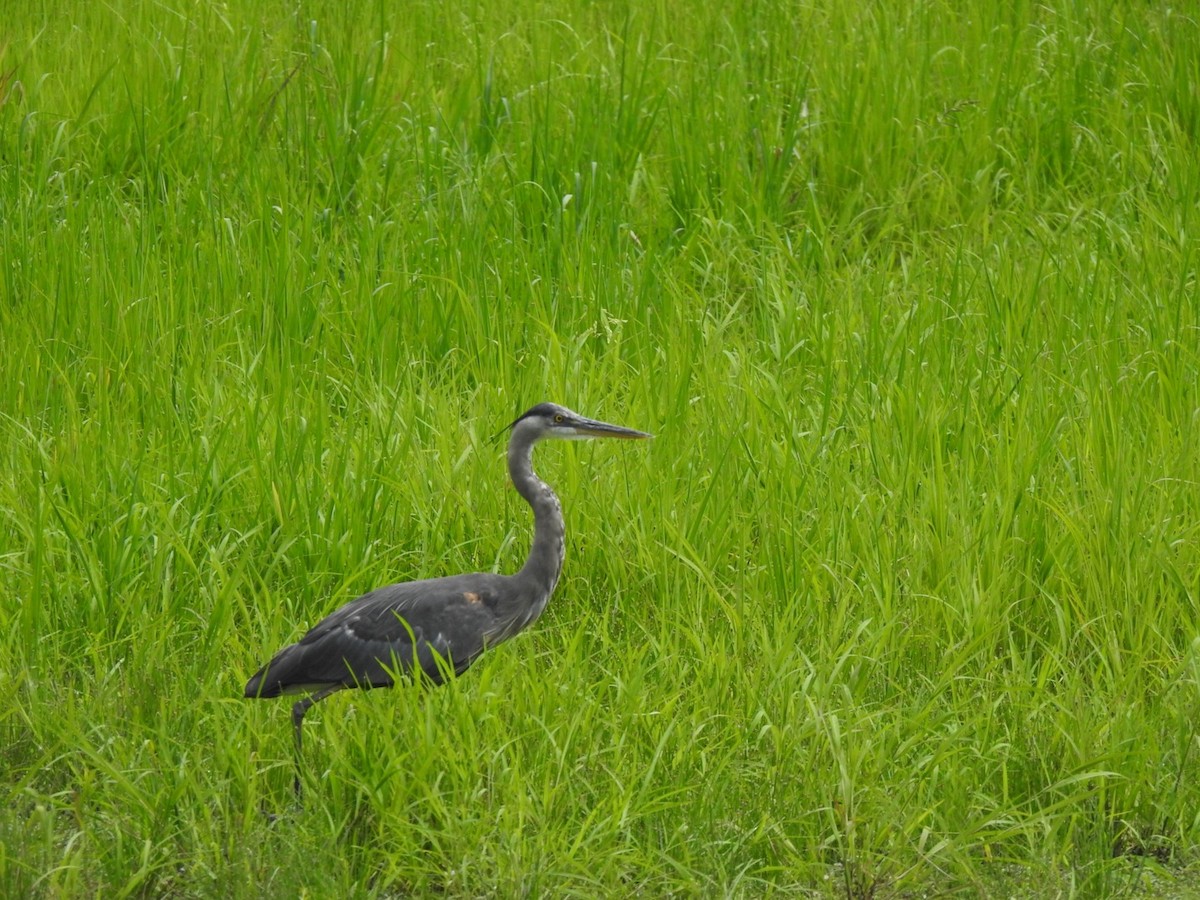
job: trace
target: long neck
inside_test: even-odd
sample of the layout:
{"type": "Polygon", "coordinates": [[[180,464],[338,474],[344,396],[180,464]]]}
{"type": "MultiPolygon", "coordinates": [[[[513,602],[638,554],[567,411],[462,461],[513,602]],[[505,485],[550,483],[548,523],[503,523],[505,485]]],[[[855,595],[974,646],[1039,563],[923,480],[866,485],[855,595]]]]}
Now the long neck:
{"type": "Polygon", "coordinates": [[[528,559],[516,577],[538,593],[544,592],[543,604],[555,587],[561,571],[565,549],[565,529],[560,502],[550,487],[533,473],[531,459],[533,440],[520,428],[513,433],[508,450],[508,464],[510,476],[516,489],[532,508],[535,522],[535,534],[528,559]]]}

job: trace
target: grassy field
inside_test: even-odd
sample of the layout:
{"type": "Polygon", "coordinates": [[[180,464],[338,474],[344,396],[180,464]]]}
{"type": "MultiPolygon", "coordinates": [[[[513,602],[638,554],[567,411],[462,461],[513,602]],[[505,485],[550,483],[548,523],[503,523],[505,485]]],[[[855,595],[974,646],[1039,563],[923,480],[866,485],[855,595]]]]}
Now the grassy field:
{"type": "Polygon", "coordinates": [[[54,4],[11,0],[0,42],[0,895],[7,897],[661,896],[1200,895],[1200,311],[1197,283],[1200,213],[1200,26],[1185,4],[850,2],[231,2],[54,4]],[[531,534],[530,514],[508,484],[497,429],[541,399],[659,435],[650,445],[548,445],[535,458],[566,508],[569,556],[546,616],[446,688],[335,696],[308,716],[306,805],[292,806],[289,704],[241,699],[245,679],[274,651],[343,601],[388,581],[520,566],[531,534]]]}

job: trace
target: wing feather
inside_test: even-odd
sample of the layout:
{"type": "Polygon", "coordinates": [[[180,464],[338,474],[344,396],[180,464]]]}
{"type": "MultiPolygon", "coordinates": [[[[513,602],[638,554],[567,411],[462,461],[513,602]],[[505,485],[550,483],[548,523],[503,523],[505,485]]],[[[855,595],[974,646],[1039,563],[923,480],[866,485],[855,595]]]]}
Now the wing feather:
{"type": "Polygon", "coordinates": [[[450,672],[462,673],[490,643],[498,642],[506,633],[505,622],[497,611],[503,576],[478,574],[388,585],[355,599],[320,621],[296,643],[282,649],[246,685],[246,697],[268,697],[307,691],[329,686],[362,687],[392,686],[397,673],[408,675],[418,668],[435,683],[441,683],[450,672]]]}

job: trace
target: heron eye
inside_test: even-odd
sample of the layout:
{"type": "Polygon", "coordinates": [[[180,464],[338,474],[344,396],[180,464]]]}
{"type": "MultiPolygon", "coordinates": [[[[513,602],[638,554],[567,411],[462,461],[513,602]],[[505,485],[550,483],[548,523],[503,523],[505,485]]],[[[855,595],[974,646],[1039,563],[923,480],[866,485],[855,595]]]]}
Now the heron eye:
{"type": "Polygon", "coordinates": [[[563,421],[563,416],[560,414],[556,414],[554,417],[554,422],[557,423],[562,423],[563,421]]]}

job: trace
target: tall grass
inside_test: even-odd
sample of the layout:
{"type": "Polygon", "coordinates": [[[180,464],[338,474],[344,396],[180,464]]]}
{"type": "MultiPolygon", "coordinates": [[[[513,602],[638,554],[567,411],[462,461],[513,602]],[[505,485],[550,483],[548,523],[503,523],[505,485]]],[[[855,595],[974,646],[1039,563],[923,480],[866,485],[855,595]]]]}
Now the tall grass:
{"type": "Polygon", "coordinates": [[[1200,712],[1200,451],[1200,316],[1196,301],[1200,28],[1187,9],[1130,3],[498,3],[102,4],[63,9],[15,0],[0,51],[0,592],[0,785],[0,892],[7,896],[735,895],[1109,894],[1195,890],[1200,712]],[[254,666],[342,601],[387,581],[520,566],[531,526],[490,435],[543,398],[658,434],[653,445],[544,447],[536,461],[567,507],[569,550],[564,579],[543,620],[446,689],[337,696],[311,714],[306,807],[290,807],[290,729],[285,706],[239,699],[254,666]]]}

